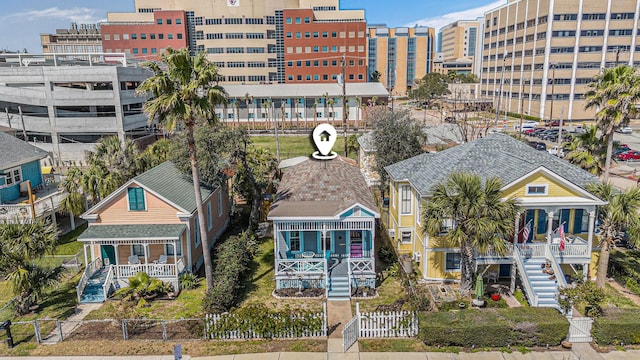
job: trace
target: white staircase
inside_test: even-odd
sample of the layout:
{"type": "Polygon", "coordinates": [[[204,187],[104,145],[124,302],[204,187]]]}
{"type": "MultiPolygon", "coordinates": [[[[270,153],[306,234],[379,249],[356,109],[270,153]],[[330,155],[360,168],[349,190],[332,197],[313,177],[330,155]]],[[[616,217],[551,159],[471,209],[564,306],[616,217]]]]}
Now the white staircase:
{"type": "Polygon", "coordinates": [[[551,275],[543,272],[543,267],[546,262],[546,258],[542,257],[528,258],[524,260],[525,271],[521,276],[526,276],[530,283],[530,286],[533,293],[529,298],[533,298],[533,295],[537,295],[537,307],[547,307],[560,308],[557,299],[559,291],[557,277],[565,275],[554,272],[555,279],[551,275]]]}

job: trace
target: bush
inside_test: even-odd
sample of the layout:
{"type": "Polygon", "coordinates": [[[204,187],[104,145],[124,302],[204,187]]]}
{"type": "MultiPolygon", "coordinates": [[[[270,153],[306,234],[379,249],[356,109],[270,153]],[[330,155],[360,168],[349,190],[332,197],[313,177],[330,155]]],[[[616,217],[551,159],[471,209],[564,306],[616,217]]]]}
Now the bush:
{"type": "Polygon", "coordinates": [[[389,265],[393,264],[397,262],[397,257],[395,251],[393,247],[389,245],[384,245],[379,248],[378,253],[378,259],[384,263],[384,264],[389,265]]]}
{"type": "Polygon", "coordinates": [[[215,261],[215,266],[213,272],[213,286],[207,293],[203,301],[203,306],[206,313],[219,313],[228,311],[237,303],[241,287],[241,280],[242,276],[248,268],[248,265],[251,260],[251,252],[247,245],[247,233],[243,233],[239,236],[232,236],[222,243],[216,248],[217,257],[215,261]]]}
{"type": "Polygon", "coordinates": [[[452,312],[444,312],[424,313],[420,314],[419,337],[427,345],[443,346],[482,347],[531,346],[559,345],[566,337],[569,325],[566,319],[555,309],[520,307],[522,308],[467,310],[452,312]]]}
{"type": "Polygon", "coordinates": [[[630,309],[608,309],[604,311],[603,315],[595,319],[592,330],[592,335],[595,342],[600,345],[617,345],[640,344],[640,312],[636,309],[628,308],[630,309]]]}
{"type": "Polygon", "coordinates": [[[640,288],[638,284],[640,281],[640,252],[634,251],[628,251],[624,252],[618,251],[613,251],[610,253],[609,274],[625,283],[627,289],[639,295],[640,295],[640,288]]]}
{"type": "Polygon", "coordinates": [[[183,273],[179,276],[179,280],[180,288],[183,289],[193,289],[198,287],[199,286],[200,280],[198,276],[188,271],[183,273]]]}

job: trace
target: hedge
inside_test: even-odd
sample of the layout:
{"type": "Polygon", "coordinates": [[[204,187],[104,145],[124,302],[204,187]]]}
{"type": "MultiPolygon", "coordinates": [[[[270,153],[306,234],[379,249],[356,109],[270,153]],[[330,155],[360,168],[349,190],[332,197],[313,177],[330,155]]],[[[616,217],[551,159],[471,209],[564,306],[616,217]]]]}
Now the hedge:
{"type": "Polygon", "coordinates": [[[474,309],[458,311],[425,313],[420,313],[419,324],[419,337],[426,345],[440,346],[483,347],[532,346],[558,345],[566,338],[569,327],[568,321],[556,309],[544,308],[521,307],[506,309],[474,309]]]}
{"type": "Polygon", "coordinates": [[[592,329],[592,334],[594,341],[600,345],[640,344],[640,312],[636,309],[631,308],[625,309],[616,308],[618,309],[608,309],[604,311],[603,315],[595,319],[592,329]]]}
{"type": "Polygon", "coordinates": [[[633,251],[627,251],[623,252],[619,251],[611,251],[609,263],[609,274],[627,285],[628,290],[640,295],[640,288],[638,288],[638,283],[640,283],[640,253],[633,251]]]}

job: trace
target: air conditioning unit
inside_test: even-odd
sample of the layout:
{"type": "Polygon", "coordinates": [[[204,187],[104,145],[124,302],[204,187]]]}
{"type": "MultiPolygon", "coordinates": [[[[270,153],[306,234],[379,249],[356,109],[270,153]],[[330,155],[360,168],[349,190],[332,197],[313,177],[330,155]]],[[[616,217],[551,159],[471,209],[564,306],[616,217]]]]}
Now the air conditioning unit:
{"type": "Polygon", "coordinates": [[[391,238],[395,238],[396,235],[395,230],[396,229],[389,229],[388,232],[388,236],[391,238]]]}
{"type": "Polygon", "coordinates": [[[417,262],[420,262],[421,260],[421,253],[419,252],[414,252],[413,255],[413,260],[417,262]]]}

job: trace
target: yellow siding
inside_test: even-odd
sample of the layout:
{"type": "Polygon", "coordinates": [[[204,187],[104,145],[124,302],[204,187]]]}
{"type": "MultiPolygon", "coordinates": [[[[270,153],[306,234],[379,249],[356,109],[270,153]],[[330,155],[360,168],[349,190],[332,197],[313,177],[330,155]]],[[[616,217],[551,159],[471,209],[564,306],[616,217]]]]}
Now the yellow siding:
{"type": "Polygon", "coordinates": [[[548,194],[544,197],[581,197],[582,195],[562,184],[544,174],[538,172],[523,180],[513,185],[504,191],[504,197],[529,198],[542,197],[539,195],[526,195],[526,188],[528,184],[538,184],[543,185],[548,184],[548,194]]]}
{"type": "Polygon", "coordinates": [[[447,272],[444,270],[446,265],[445,260],[445,252],[429,252],[429,257],[427,271],[427,277],[432,278],[437,278],[453,280],[458,280],[460,277],[460,271],[452,272],[447,272]]]}

